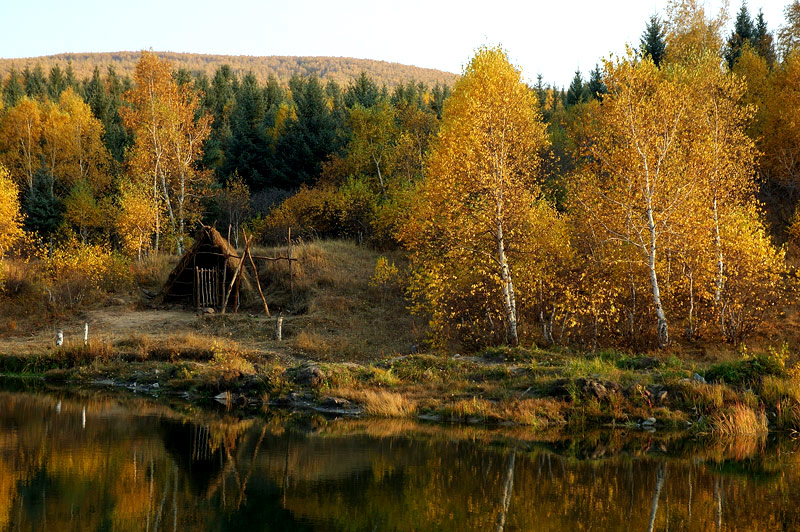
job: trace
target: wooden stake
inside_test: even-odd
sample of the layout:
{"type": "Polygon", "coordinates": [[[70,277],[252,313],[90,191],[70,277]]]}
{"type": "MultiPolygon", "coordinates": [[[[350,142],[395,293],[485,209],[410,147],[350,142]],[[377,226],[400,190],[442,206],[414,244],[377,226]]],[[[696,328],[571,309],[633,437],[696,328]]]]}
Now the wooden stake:
{"type": "Polygon", "coordinates": [[[288,258],[290,282],[290,293],[293,306],[295,302],[293,286],[293,281],[292,258],[292,250],[291,227],[288,227],[288,258]]]}
{"type": "MultiPolygon", "coordinates": [[[[221,312],[223,314],[225,314],[227,308],[227,304],[232,291],[240,275],[244,261],[243,257],[240,259],[235,271],[229,287],[228,288],[225,295],[221,312]]],[[[245,246],[245,253],[247,253],[249,249],[249,242],[245,246]]]]}
{"type": "Polygon", "coordinates": [[[282,342],[282,330],[283,316],[283,312],[281,311],[276,321],[276,340],[280,342],[281,340],[282,342]]]}
{"type": "Polygon", "coordinates": [[[243,231],[243,237],[245,240],[247,248],[246,254],[253,271],[258,291],[263,303],[265,311],[267,317],[270,317],[270,314],[267,303],[262,290],[259,279],[258,271],[249,248],[249,245],[252,240],[252,236],[248,238],[247,234],[243,231]]]}
{"type": "Polygon", "coordinates": [[[88,323],[85,323],[84,326],[84,344],[85,346],[88,345],[88,332],[89,328],[88,327],[88,323]]]}

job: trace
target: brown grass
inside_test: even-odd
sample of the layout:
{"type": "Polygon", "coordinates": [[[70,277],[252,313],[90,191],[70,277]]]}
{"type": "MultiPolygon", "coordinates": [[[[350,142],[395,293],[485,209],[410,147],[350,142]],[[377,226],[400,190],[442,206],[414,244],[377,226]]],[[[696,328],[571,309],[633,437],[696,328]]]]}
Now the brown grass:
{"type": "MultiPolygon", "coordinates": [[[[409,352],[413,344],[419,344],[426,334],[406,309],[407,303],[399,290],[378,293],[368,285],[380,254],[372,249],[342,239],[302,243],[293,247],[293,256],[299,259],[293,263],[291,278],[285,261],[263,262],[259,266],[262,286],[272,309],[286,311],[285,335],[292,348],[315,360],[362,362],[409,352]]],[[[286,256],[287,247],[257,248],[253,254],[268,256],[286,256]]],[[[399,266],[404,265],[400,255],[390,257],[399,266]]]]}
{"type": "Polygon", "coordinates": [[[416,413],[417,409],[416,403],[405,396],[401,394],[384,390],[364,390],[362,396],[365,412],[367,414],[379,417],[398,418],[410,417],[416,413]]]}
{"type": "Polygon", "coordinates": [[[736,403],[725,411],[719,412],[711,417],[711,424],[712,434],[716,436],[731,436],[748,435],[764,433],[768,431],[766,415],[762,412],[757,413],[751,408],[742,403],[736,403]]]}

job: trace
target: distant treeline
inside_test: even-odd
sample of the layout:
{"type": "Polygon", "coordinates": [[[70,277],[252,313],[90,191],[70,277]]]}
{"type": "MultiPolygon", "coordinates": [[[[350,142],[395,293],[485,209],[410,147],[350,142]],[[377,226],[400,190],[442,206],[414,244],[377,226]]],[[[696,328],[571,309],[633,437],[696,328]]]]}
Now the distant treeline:
{"type": "MultiPolygon", "coordinates": [[[[453,73],[390,62],[346,57],[256,56],[216,55],[166,52],[153,52],[160,58],[168,61],[177,69],[212,77],[221,66],[226,65],[239,77],[251,71],[258,81],[264,84],[272,75],[280,82],[287,83],[292,76],[318,76],[323,82],[332,81],[344,85],[364,71],[379,85],[386,85],[390,88],[414,80],[430,85],[443,84],[452,85],[457,76],[453,73]]],[[[90,77],[96,67],[103,71],[111,67],[121,76],[132,76],[140,54],[137,50],[101,53],[67,53],[48,56],[14,59],[0,59],[0,76],[6,77],[13,69],[21,72],[26,69],[34,70],[37,66],[47,73],[56,65],[62,68],[69,64],[76,78],[90,77]]]]}

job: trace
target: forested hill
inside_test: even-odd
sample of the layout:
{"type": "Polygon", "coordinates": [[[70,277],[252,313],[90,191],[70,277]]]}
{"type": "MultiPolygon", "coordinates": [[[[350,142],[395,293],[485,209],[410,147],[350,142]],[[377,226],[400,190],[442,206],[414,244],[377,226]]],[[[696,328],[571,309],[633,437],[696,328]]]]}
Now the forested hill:
{"type": "MultiPolygon", "coordinates": [[[[213,55],[166,52],[155,52],[159,57],[170,61],[175,69],[186,69],[190,71],[203,72],[211,78],[218,67],[227,63],[235,73],[242,74],[251,70],[262,83],[271,74],[286,83],[294,74],[319,76],[323,81],[333,80],[340,84],[345,85],[362,72],[366,72],[379,85],[393,86],[413,80],[432,86],[439,84],[452,85],[456,77],[454,73],[390,62],[344,57],[255,56],[213,55]]],[[[103,74],[109,65],[113,65],[118,75],[131,76],[141,54],[137,51],[123,51],[103,53],[66,53],[56,55],[14,59],[0,59],[0,77],[5,77],[12,68],[21,71],[28,67],[32,69],[38,64],[47,72],[56,64],[63,68],[70,62],[75,76],[81,79],[91,76],[93,69],[98,66],[103,74]]]]}

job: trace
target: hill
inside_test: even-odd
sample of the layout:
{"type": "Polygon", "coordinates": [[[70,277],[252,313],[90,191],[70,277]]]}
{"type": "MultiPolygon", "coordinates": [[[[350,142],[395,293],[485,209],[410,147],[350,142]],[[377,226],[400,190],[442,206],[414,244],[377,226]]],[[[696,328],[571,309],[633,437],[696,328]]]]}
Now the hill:
{"type": "MultiPolygon", "coordinates": [[[[430,86],[437,83],[452,85],[456,77],[454,73],[390,62],[344,57],[255,56],[214,55],[166,52],[155,52],[159,57],[168,59],[176,69],[184,68],[194,72],[202,72],[211,77],[218,67],[227,64],[239,75],[252,71],[262,83],[272,74],[285,83],[295,74],[304,75],[316,75],[324,81],[333,80],[344,86],[363,71],[370,75],[379,85],[384,84],[390,87],[413,80],[420,81],[430,86]]],[[[104,73],[111,64],[119,75],[131,76],[141,53],[137,51],[123,51],[102,53],[68,53],[28,58],[0,59],[0,76],[4,78],[13,67],[20,71],[27,67],[34,68],[38,63],[46,73],[57,63],[62,69],[70,62],[76,76],[80,79],[90,76],[96,66],[104,73]]]]}

